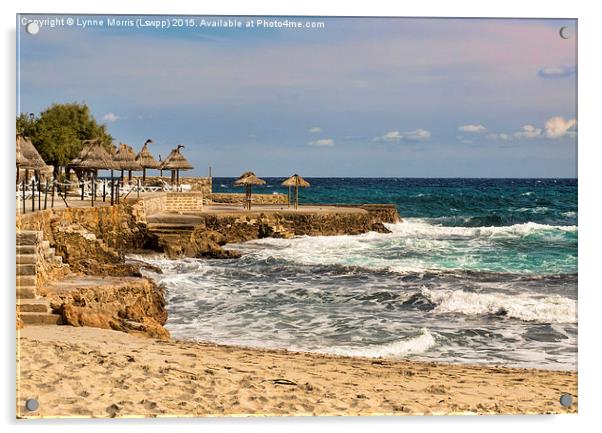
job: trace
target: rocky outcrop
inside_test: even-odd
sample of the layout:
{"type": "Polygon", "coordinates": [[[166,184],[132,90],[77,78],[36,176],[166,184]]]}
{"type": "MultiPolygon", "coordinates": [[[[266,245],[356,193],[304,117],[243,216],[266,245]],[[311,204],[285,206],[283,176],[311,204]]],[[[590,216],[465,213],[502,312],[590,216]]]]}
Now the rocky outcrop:
{"type": "Polygon", "coordinates": [[[307,212],[275,211],[240,214],[236,213],[206,213],[192,216],[164,215],[150,219],[148,228],[150,236],[156,239],[154,248],[165,253],[170,258],[185,256],[201,258],[234,258],[240,255],[234,250],[225,250],[221,247],[227,243],[239,243],[268,237],[279,238],[290,238],[297,235],[322,236],[343,235],[352,235],[375,231],[381,233],[390,233],[382,222],[397,222],[399,218],[394,207],[380,206],[373,209],[353,208],[342,207],[338,213],[335,208],[322,212],[307,212]]]}
{"type": "Polygon", "coordinates": [[[166,303],[164,296],[164,290],[145,278],[124,278],[74,277],[47,287],[47,296],[50,300],[51,308],[62,316],[63,324],[75,326],[89,326],[116,330],[131,333],[139,333],[155,338],[165,339],[169,338],[169,333],[163,326],[167,319],[166,303]]]}

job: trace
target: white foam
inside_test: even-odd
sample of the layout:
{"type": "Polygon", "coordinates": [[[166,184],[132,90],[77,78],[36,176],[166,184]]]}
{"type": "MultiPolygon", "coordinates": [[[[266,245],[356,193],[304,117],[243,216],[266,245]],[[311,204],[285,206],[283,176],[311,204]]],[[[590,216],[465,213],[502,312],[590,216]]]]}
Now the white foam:
{"type": "MultiPolygon", "coordinates": [[[[519,241],[526,236],[537,234],[553,241],[561,240],[566,232],[577,232],[577,226],[551,226],[532,222],[502,227],[449,227],[433,225],[422,219],[409,219],[401,223],[385,225],[393,232],[387,235],[373,232],[352,236],[303,236],[290,239],[276,239],[268,238],[235,245],[226,246],[239,250],[244,254],[252,254],[253,258],[259,260],[277,259],[304,265],[336,265],[356,267],[378,271],[387,271],[399,273],[420,272],[439,269],[478,269],[484,266],[490,266],[487,270],[512,272],[518,270],[528,272],[527,264],[521,269],[515,264],[508,268],[503,267],[503,262],[494,265],[480,263],[479,251],[483,249],[498,248],[492,242],[505,239],[519,241]]],[[[553,269],[554,264],[548,266],[553,269]]]]}
{"type": "Polygon", "coordinates": [[[504,314],[508,317],[526,321],[545,323],[577,323],[577,301],[560,296],[538,297],[520,295],[490,294],[466,292],[459,290],[435,290],[423,289],[422,295],[436,305],[434,312],[441,313],[458,313],[468,315],[504,314]]]}
{"type": "Polygon", "coordinates": [[[432,225],[421,219],[408,219],[401,223],[391,224],[385,226],[395,234],[407,236],[427,236],[431,238],[456,237],[454,238],[470,238],[500,236],[511,236],[518,237],[527,235],[538,231],[549,232],[577,232],[577,226],[554,226],[530,222],[508,226],[474,227],[449,227],[432,225]]]}
{"type": "Polygon", "coordinates": [[[422,328],[420,334],[413,337],[381,345],[362,347],[343,346],[321,350],[321,352],[339,355],[378,358],[398,358],[409,355],[423,353],[427,351],[436,345],[435,337],[426,328],[422,328]]]}

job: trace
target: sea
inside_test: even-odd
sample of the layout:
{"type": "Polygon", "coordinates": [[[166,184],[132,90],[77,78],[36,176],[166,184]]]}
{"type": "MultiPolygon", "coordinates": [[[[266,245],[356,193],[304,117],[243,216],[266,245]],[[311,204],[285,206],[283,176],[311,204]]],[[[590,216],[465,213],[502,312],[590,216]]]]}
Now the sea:
{"type": "MultiPolygon", "coordinates": [[[[364,357],[567,370],[577,369],[578,228],[577,179],[427,179],[405,178],[307,178],[312,187],[300,190],[300,203],[395,203],[403,222],[386,225],[391,234],[369,233],[352,236],[297,237],[290,239],[263,239],[226,246],[241,252],[242,258],[222,260],[145,258],[163,269],[163,274],[148,274],[166,288],[169,318],[166,326],[174,338],[262,348],[282,348],[292,350],[364,357]]],[[[267,185],[253,188],[256,193],[287,193],[279,178],[265,178],[267,185]]],[[[233,185],[234,178],[213,178],[214,192],[242,192],[233,185]]]]}

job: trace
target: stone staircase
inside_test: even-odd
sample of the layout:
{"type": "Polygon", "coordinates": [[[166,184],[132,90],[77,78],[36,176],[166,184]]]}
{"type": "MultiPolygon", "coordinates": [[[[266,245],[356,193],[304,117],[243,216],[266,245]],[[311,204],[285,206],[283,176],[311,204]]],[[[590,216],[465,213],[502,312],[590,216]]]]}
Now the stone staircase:
{"type": "Polygon", "coordinates": [[[61,323],[61,316],[52,312],[48,300],[42,297],[37,296],[37,280],[38,266],[46,260],[60,260],[60,257],[54,257],[54,249],[50,248],[49,242],[43,240],[42,233],[37,231],[18,231],[16,238],[16,296],[20,319],[24,325],[55,325],[61,323]]]}

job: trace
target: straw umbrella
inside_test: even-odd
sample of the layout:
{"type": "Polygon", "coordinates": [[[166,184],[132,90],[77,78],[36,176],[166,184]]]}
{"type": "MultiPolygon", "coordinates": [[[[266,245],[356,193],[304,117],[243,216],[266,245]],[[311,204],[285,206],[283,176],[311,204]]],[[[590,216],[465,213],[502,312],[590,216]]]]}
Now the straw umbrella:
{"type": "MultiPolygon", "coordinates": [[[[93,204],[96,193],[95,188],[95,182],[96,172],[99,170],[108,169],[112,170],[116,168],[116,164],[112,157],[110,152],[105,149],[100,139],[84,140],[82,149],[78,154],[70,163],[70,167],[76,168],[85,171],[92,172],[92,202],[93,204]]],[[[82,200],[83,198],[83,185],[82,187],[82,200]]]]}
{"type": "Polygon", "coordinates": [[[173,149],[168,156],[162,163],[160,167],[162,171],[163,170],[172,170],[172,185],[174,180],[174,170],[176,174],[176,186],[179,187],[179,170],[190,170],[194,168],[182,154],[180,150],[185,145],[178,145],[177,148],[173,149]]]}
{"type": "Polygon", "coordinates": [[[19,170],[22,169],[26,170],[26,179],[28,170],[38,171],[39,172],[52,170],[52,166],[47,165],[43,159],[39,154],[30,140],[21,134],[17,133],[16,136],[16,155],[17,177],[17,181],[19,178],[19,170]]]}
{"type": "Polygon", "coordinates": [[[143,174],[142,182],[145,182],[146,178],[146,168],[155,169],[159,168],[160,164],[159,162],[155,160],[147,147],[149,143],[153,143],[152,139],[147,139],[144,144],[141,150],[136,157],[136,161],[142,166],[143,174]]]}
{"type": "Polygon", "coordinates": [[[128,169],[128,181],[131,182],[132,171],[138,171],[142,170],[142,166],[136,159],[136,155],[131,146],[124,143],[120,143],[120,145],[114,155],[114,160],[120,170],[121,168],[121,177],[123,182],[124,175],[124,171],[128,169]]]}
{"type": "Polygon", "coordinates": [[[113,169],[117,168],[110,153],[104,147],[100,139],[93,139],[83,141],[83,148],[73,160],[69,164],[71,167],[81,169],[87,171],[95,171],[105,169],[113,169]]]}
{"type": "Polygon", "coordinates": [[[255,185],[263,185],[267,183],[265,181],[257,177],[254,173],[249,171],[242,174],[234,183],[235,186],[245,186],[245,207],[247,210],[251,210],[252,186],[255,185]]]}
{"type": "Polygon", "coordinates": [[[294,186],[294,208],[298,210],[299,200],[299,187],[305,188],[310,186],[309,182],[308,182],[299,175],[296,173],[281,183],[283,184],[281,185],[289,187],[289,208],[290,206],[290,188],[294,186]]]}

